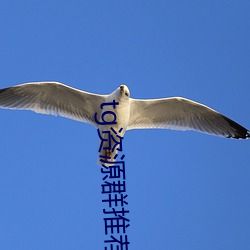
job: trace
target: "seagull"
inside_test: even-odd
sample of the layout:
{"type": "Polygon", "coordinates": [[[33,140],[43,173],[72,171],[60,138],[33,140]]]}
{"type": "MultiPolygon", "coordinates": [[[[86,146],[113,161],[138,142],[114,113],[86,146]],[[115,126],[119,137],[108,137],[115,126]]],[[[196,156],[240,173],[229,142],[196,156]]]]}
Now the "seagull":
{"type": "Polygon", "coordinates": [[[0,89],[0,108],[23,110],[31,110],[43,114],[57,115],[94,125],[98,130],[99,135],[102,146],[99,150],[99,155],[98,164],[103,166],[103,162],[107,162],[109,167],[115,160],[119,149],[116,147],[115,140],[108,144],[110,136],[117,137],[118,133],[121,140],[127,130],[138,129],[149,129],[156,128],[161,129],[184,130],[193,130],[227,138],[246,139],[250,137],[250,131],[232,120],[205,105],[182,97],[175,97],[156,99],[136,99],[130,98],[130,93],[129,88],[125,85],[120,85],[115,91],[108,95],[103,95],[91,93],[76,89],[58,82],[33,82],[22,84],[7,88],[0,89]],[[100,154],[104,159],[100,159],[100,154]]]}

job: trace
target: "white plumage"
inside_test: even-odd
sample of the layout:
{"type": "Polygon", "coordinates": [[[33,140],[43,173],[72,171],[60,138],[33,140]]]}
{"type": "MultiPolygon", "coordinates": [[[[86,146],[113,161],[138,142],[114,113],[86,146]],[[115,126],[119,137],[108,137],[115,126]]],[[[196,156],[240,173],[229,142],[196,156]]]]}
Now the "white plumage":
{"type": "MultiPolygon", "coordinates": [[[[126,130],[155,128],[181,130],[194,130],[206,133],[229,138],[240,138],[245,139],[250,137],[250,132],[245,128],[214,110],[202,104],[180,97],[146,100],[134,99],[130,98],[130,93],[127,85],[122,85],[109,95],[100,95],[78,90],[57,82],[36,82],[23,84],[8,88],[0,89],[0,108],[33,110],[38,113],[47,114],[58,115],[79,121],[89,123],[99,128],[101,132],[109,130],[113,136],[114,134],[110,129],[111,125],[100,125],[95,122],[94,116],[97,112],[97,120],[100,121],[101,112],[110,111],[115,112],[117,117],[117,124],[111,126],[117,131],[122,127],[121,137],[125,134],[126,130]],[[114,110],[111,105],[105,106],[102,110],[100,107],[102,103],[112,102],[114,100],[120,104],[114,110]]],[[[111,159],[108,161],[113,161],[117,151],[111,152],[101,150],[101,154],[110,154],[111,159]]]]}

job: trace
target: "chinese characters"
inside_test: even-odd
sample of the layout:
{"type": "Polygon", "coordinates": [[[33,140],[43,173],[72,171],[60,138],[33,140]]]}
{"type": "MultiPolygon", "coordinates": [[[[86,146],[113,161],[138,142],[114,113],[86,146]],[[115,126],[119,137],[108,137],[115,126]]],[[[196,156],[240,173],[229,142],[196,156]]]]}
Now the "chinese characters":
{"type": "MultiPolygon", "coordinates": [[[[128,216],[129,211],[127,207],[128,205],[126,190],[126,182],[124,154],[117,161],[118,155],[117,153],[122,151],[122,142],[123,138],[121,135],[123,128],[116,129],[111,126],[116,124],[116,114],[110,110],[108,111],[104,111],[100,117],[101,121],[95,121],[100,125],[97,131],[100,139],[99,156],[99,160],[102,164],[103,168],[100,170],[103,175],[103,183],[101,186],[102,193],[105,197],[102,201],[105,207],[103,210],[104,218],[104,227],[105,235],[109,237],[104,241],[105,245],[105,250],[128,250],[128,245],[131,243],[128,241],[127,228],[130,226],[128,216]]],[[[112,105],[114,110],[119,103],[114,100],[110,103],[104,103],[100,106],[102,110],[104,106],[112,105]]],[[[95,120],[97,117],[95,113],[95,120]]]]}

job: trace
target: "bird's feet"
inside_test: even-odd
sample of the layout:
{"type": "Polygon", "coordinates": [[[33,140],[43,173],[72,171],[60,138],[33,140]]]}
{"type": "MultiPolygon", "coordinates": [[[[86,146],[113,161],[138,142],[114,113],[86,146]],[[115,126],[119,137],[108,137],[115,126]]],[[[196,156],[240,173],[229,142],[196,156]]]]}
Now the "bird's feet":
{"type": "Polygon", "coordinates": [[[106,150],[105,156],[108,157],[104,159],[107,161],[111,161],[110,156],[111,158],[111,150],[107,149],[109,150],[106,150]]]}

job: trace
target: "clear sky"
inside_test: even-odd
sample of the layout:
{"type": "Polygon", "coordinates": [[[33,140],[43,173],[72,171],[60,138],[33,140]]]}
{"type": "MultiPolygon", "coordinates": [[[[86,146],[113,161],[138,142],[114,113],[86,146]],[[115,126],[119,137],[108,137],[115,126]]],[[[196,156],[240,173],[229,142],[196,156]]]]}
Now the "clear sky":
{"type": "MultiPolygon", "coordinates": [[[[246,127],[250,128],[249,98],[250,38],[250,2],[240,0],[184,1],[92,1],[15,0],[0,2],[0,88],[32,81],[58,81],[86,91],[103,94],[109,94],[123,82],[129,86],[132,98],[153,98],[181,96],[203,103],[217,110],[246,127]]],[[[130,225],[127,231],[131,250],[193,250],[250,249],[250,166],[249,161],[250,141],[226,139],[199,133],[161,130],[134,130],[127,133],[124,140],[124,150],[127,175],[126,179],[130,225]]],[[[0,150],[0,250],[61,250],[104,249],[103,197],[101,193],[102,176],[97,161],[99,141],[96,129],[90,125],[63,118],[38,114],[28,111],[0,110],[1,131],[0,150]]]]}

